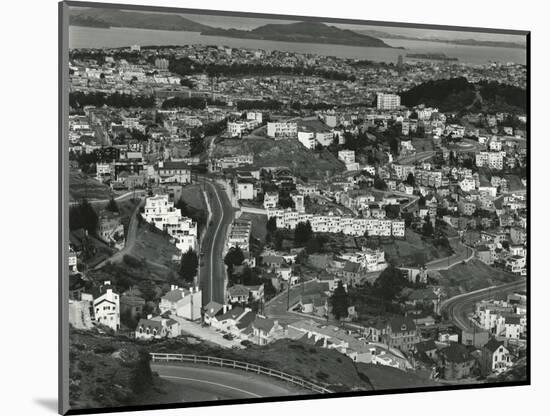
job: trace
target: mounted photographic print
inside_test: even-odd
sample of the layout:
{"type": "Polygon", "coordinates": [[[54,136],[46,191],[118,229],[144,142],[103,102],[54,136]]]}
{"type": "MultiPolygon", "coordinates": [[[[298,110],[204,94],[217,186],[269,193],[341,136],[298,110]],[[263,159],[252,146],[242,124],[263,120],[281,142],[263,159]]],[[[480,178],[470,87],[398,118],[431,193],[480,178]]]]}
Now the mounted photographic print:
{"type": "Polygon", "coordinates": [[[529,32],[312,17],[77,2],[60,2],[60,250],[60,413],[68,414],[355,396],[529,384],[529,148],[529,32]]]}

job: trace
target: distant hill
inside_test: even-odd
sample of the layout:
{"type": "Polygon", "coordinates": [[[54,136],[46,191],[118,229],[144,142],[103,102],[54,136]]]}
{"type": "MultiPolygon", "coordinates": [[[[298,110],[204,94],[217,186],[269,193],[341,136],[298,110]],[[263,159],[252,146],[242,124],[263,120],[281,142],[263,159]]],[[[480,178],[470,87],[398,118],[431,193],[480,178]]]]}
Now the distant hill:
{"type": "Polygon", "coordinates": [[[208,26],[192,21],[176,14],[167,14],[140,12],[134,12],[111,9],[94,8],[92,9],[77,9],[71,10],[70,21],[71,25],[102,27],[120,27],[165,30],[170,30],[200,32],[209,28],[208,26]]]}
{"type": "Polygon", "coordinates": [[[527,101],[526,91],[518,87],[492,82],[469,83],[466,78],[460,77],[449,79],[428,81],[401,93],[401,101],[403,105],[412,106],[423,104],[436,107],[445,112],[458,112],[466,110],[479,111],[526,111],[527,101]]]}
{"type": "Polygon", "coordinates": [[[379,39],[371,36],[360,34],[350,30],[340,29],[336,27],[317,22],[299,22],[288,24],[268,24],[249,31],[245,30],[212,28],[200,32],[205,35],[231,37],[238,38],[310,43],[337,44],[343,45],[373,47],[391,47],[379,39]]]}
{"type": "Polygon", "coordinates": [[[518,48],[522,49],[526,48],[526,44],[507,41],[496,41],[472,39],[452,39],[430,38],[426,38],[393,34],[383,31],[368,29],[360,29],[355,31],[355,32],[366,35],[378,37],[378,38],[391,39],[416,40],[421,41],[445,43],[458,45],[477,46],[503,47],[510,48],[518,48]]]}

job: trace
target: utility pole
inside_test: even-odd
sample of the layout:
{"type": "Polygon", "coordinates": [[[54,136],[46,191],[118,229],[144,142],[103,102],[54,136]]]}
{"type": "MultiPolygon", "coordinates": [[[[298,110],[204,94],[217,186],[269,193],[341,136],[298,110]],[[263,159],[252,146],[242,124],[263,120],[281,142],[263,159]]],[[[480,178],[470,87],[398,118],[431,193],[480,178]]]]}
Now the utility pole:
{"type": "Polygon", "coordinates": [[[288,285],[287,302],[287,310],[289,310],[290,306],[290,292],[291,282],[291,278],[289,277],[288,285]]]}

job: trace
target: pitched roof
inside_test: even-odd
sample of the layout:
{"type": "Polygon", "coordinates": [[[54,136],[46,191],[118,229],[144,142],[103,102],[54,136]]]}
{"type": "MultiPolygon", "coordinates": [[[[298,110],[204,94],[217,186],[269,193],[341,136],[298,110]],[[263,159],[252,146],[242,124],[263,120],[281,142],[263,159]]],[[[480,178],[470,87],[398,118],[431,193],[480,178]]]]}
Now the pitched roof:
{"type": "Polygon", "coordinates": [[[170,302],[177,302],[182,299],[188,294],[190,293],[188,290],[180,288],[169,291],[161,298],[170,302]]]}
{"type": "Polygon", "coordinates": [[[484,346],[484,348],[488,350],[492,353],[494,353],[499,347],[503,345],[503,342],[499,341],[498,342],[495,338],[491,338],[484,346]]]}
{"type": "Polygon", "coordinates": [[[255,328],[259,329],[267,333],[271,331],[271,330],[275,325],[276,321],[272,319],[264,318],[257,318],[252,324],[255,328]]]}
{"type": "Polygon", "coordinates": [[[250,310],[251,311],[246,312],[239,320],[237,324],[237,328],[241,329],[246,328],[256,319],[256,313],[250,310]]]}
{"type": "Polygon", "coordinates": [[[244,309],[240,307],[236,307],[217,317],[217,320],[220,321],[231,319],[236,320],[239,316],[243,314],[244,310],[244,309]]]}
{"type": "Polygon", "coordinates": [[[228,291],[229,296],[248,296],[249,294],[249,289],[247,288],[243,285],[238,284],[233,286],[232,286],[227,289],[228,291]]]}
{"type": "Polygon", "coordinates": [[[461,344],[453,344],[448,347],[442,349],[439,353],[443,354],[446,360],[451,362],[458,363],[463,363],[475,359],[471,355],[467,347],[461,344]]]}
{"type": "Polygon", "coordinates": [[[206,314],[210,316],[214,316],[218,314],[223,308],[223,305],[220,304],[214,301],[211,301],[203,308],[206,314]]]}
{"type": "Polygon", "coordinates": [[[158,320],[148,319],[140,319],[139,321],[136,329],[141,327],[146,328],[155,329],[159,330],[162,329],[162,321],[158,320]]]}
{"type": "Polygon", "coordinates": [[[405,332],[412,331],[416,330],[416,325],[413,320],[409,317],[394,317],[389,322],[389,326],[391,327],[391,331],[395,333],[398,332],[405,332]]]}

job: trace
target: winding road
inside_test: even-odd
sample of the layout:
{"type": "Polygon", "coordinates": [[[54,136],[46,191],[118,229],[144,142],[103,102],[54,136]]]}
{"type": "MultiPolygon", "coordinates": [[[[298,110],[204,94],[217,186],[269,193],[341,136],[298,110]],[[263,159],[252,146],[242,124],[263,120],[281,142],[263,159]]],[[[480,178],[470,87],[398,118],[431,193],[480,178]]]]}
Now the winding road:
{"type": "Polygon", "coordinates": [[[151,368],[159,374],[159,376],[181,387],[181,401],[186,402],[205,401],[229,399],[246,399],[268,397],[286,396],[306,393],[290,385],[262,375],[226,368],[215,368],[191,364],[162,364],[152,363],[151,368]]]}
{"type": "Polygon", "coordinates": [[[467,314],[472,311],[476,302],[499,295],[513,292],[519,290],[526,290],[526,280],[523,279],[518,281],[497,286],[495,286],[455,296],[442,302],[440,310],[441,314],[446,313],[451,321],[458,327],[463,330],[467,329],[472,327],[472,323],[467,314]]]}
{"type": "Polygon", "coordinates": [[[201,258],[201,264],[199,282],[203,295],[203,304],[213,301],[224,304],[225,298],[225,265],[223,261],[223,253],[227,228],[231,224],[234,215],[232,207],[226,193],[222,190],[220,186],[207,177],[199,177],[198,180],[205,186],[208,199],[208,203],[210,219],[201,244],[201,252],[205,254],[201,258]]]}

